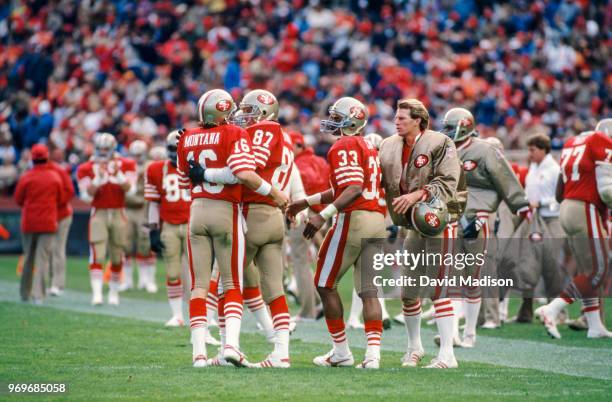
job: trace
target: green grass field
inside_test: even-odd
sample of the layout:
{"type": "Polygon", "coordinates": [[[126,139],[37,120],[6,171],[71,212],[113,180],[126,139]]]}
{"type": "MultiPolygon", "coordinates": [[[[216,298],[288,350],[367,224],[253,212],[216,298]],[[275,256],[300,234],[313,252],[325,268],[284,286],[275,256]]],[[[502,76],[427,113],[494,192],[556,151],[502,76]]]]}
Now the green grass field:
{"type": "MultiPolygon", "coordinates": [[[[383,369],[375,371],[315,368],[311,362],[313,357],[329,350],[329,338],[321,322],[301,327],[291,336],[292,368],[288,370],[253,370],[229,368],[209,368],[196,370],[191,367],[191,349],[188,330],[184,328],[163,328],[163,321],[169,313],[166,305],[162,269],[157,270],[160,290],[156,296],[133,290],[122,295],[122,305],[117,308],[88,306],[89,290],[86,259],[69,259],[68,291],[64,297],[49,299],[43,307],[19,302],[14,257],[0,257],[0,331],[4,346],[0,355],[0,383],[4,387],[9,383],[63,382],[68,384],[68,393],[64,395],[24,395],[13,397],[0,389],[0,399],[38,400],[104,400],[126,398],[137,400],[370,400],[375,398],[389,400],[458,400],[472,397],[482,400],[609,400],[612,393],[612,340],[585,340],[585,332],[574,332],[562,327],[563,340],[555,341],[548,339],[540,325],[507,325],[498,331],[480,331],[477,349],[456,351],[461,368],[454,370],[400,369],[400,359],[406,343],[403,326],[395,326],[383,335],[383,369]]],[[[249,318],[245,317],[244,333],[241,337],[242,348],[253,362],[263,358],[271,349],[249,318]]],[[[363,357],[363,336],[360,331],[348,331],[356,359],[363,357]]],[[[429,357],[434,355],[431,329],[424,328],[423,338],[429,357]]],[[[341,288],[349,304],[351,281],[346,278],[341,288]]],[[[392,314],[399,312],[399,303],[393,302],[388,305],[392,314]]],[[[608,309],[608,323],[612,323],[612,316],[608,309]]],[[[209,348],[209,355],[214,355],[216,348],[209,348]]]]}

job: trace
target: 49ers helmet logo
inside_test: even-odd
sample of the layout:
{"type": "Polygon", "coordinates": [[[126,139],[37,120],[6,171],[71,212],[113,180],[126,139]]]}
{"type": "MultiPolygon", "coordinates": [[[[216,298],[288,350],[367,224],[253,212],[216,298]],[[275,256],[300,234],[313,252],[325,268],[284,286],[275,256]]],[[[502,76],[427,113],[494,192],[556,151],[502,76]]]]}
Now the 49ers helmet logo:
{"type": "Polygon", "coordinates": [[[436,228],[440,226],[441,222],[439,218],[433,213],[429,212],[425,214],[424,218],[426,223],[430,226],[434,228],[436,228]]]}
{"type": "Polygon", "coordinates": [[[274,99],[270,96],[266,94],[260,94],[257,98],[258,101],[263,104],[267,105],[271,105],[274,103],[274,99]]]}
{"type": "Polygon", "coordinates": [[[463,164],[463,169],[466,171],[470,171],[474,170],[477,166],[477,164],[475,161],[471,160],[465,160],[463,164]]]}
{"type": "Polygon", "coordinates": [[[360,107],[356,106],[354,106],[350,108],[350,113],[353,117],[357,119],[362,120],[365,118],[365,114],[364,110],[360,107]]]}
{"type": "Polygon", "coordinates": [[[429,162],[429,158],[428,156],[424,154],[419,154],[414,161],[414,165],[416,168],[420,168],[424,166],[429,162]]]}
{"type": "Polygon", "coordinates": [[[232,106],[230,101],[226,100],[219,100],[221,101],[217,102],[216,107],[217,110],[223,112],[228,111],[231,107],[232,106]]]}

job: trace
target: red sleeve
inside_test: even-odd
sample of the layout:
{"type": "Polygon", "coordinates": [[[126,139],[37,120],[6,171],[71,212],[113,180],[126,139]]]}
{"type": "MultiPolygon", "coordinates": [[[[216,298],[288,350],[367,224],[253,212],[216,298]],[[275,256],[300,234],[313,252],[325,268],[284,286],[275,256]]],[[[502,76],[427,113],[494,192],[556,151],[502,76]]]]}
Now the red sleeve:
{"type": "Polygon", "coordinates": [[[87,162],[84,162],[86,163],[80,165],[77,170],[76,176],[79,181],[84,178],[87,177],[93,178],[93,173],[91,169],[89,167],[92,165],[87,162]]]}
{"type": "Polygon", "coordinates": [[[592,140],[592,144],[591,148],[593,153],[594,161],[603,161],[612,162],[612,139],[603,133],[597,131],[593,136],[592,140]]]}
{"type": "Polygon", "coordinates": [[[362,166],[363,158],[361,150],[357,147],[351,146],[352,142],[346,141],[337,147],[334,147],[328,156],[333,177],[336,183],[338,188],[342,188],[352,185],[356,185],[363,186],[364,182],[364,172],[362,166]]]}
{"type": "MultiPolygon", "coordinates": [[[[149,201],[158,202],[161,198],[159,186],[160,178],[158,173],[159,171],[160,164],[156,163],[152,163],[147,167],[145,177],[145,181],[144,196],[145,200],[149,201]]],[[[163,168],[163,165],[160,166],[163,168]]]]}
{"type": "Polygon", "coordinates": [[[231,170],[234,175],[243,171],[256,171],[256,166],[254,158],[251,152],[251,147],[248,134],[245,130],[239,129],[235,137],[235,140],[231,146],[230,152],[225,164],[231,169],[231,170]]]}

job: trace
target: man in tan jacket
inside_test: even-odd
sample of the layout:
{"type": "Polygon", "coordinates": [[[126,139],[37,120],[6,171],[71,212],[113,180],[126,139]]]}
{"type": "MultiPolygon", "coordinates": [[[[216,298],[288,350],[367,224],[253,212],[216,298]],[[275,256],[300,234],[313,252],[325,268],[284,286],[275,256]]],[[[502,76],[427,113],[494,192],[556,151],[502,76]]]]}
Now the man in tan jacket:
{"type": "MultiPolygon", "coordinates": [[[[436,197],[448,206],[452,222],[460,212],[457,189],[461,177],[460,164],[455,146],[452,140],[443,134],[428,129],[429,123],[429,114],[423,103],[415,99],[402,99],[398,103],[395,119],[397,134],[388,138],[381,144],[379,156],[383,173],[383,183],[390,215],[395,224],[407,228],[407,238],[403,248],[411,251],[416,240],[425,238],[415,230],[406,214],[417,202],[436,197]]],[[[451,302],[444,288],[436,288],[432,297],[436,311],[435,316],[440,336],[440,352],[427,367],[432,368],[453,368],[457,367],[452,344],[454,314],[451,302]]],[[[403,367],[416,367],[424,355],[420,334],[421,312],[420,298],[409,296],[403,293],[403,307],[406,326],[409,338],[408,350],[402,360],[403,367]]],[[[456,233],[456,223],[450,223],[438,237],[446,239],[443,243],[448,250],[452,250],[452,240],[456,233]]],[[[419,271],[419,267],[410,274],[403,273],[410,276],[419,271]]]]}

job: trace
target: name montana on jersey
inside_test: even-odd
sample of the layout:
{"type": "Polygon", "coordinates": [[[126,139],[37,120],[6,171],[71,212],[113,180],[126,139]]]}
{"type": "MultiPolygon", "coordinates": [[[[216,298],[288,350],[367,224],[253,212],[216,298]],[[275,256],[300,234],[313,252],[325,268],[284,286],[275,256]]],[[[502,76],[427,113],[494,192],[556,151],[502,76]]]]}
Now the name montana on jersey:
{"type": "Polygon", "coordinates": [[[209,132],[207,133],[202,133],[189,135],[185,140],[184,147],[191,147],[204,145],[215,144],[219,144],[220,138],[220,132],[209,132]]]}

